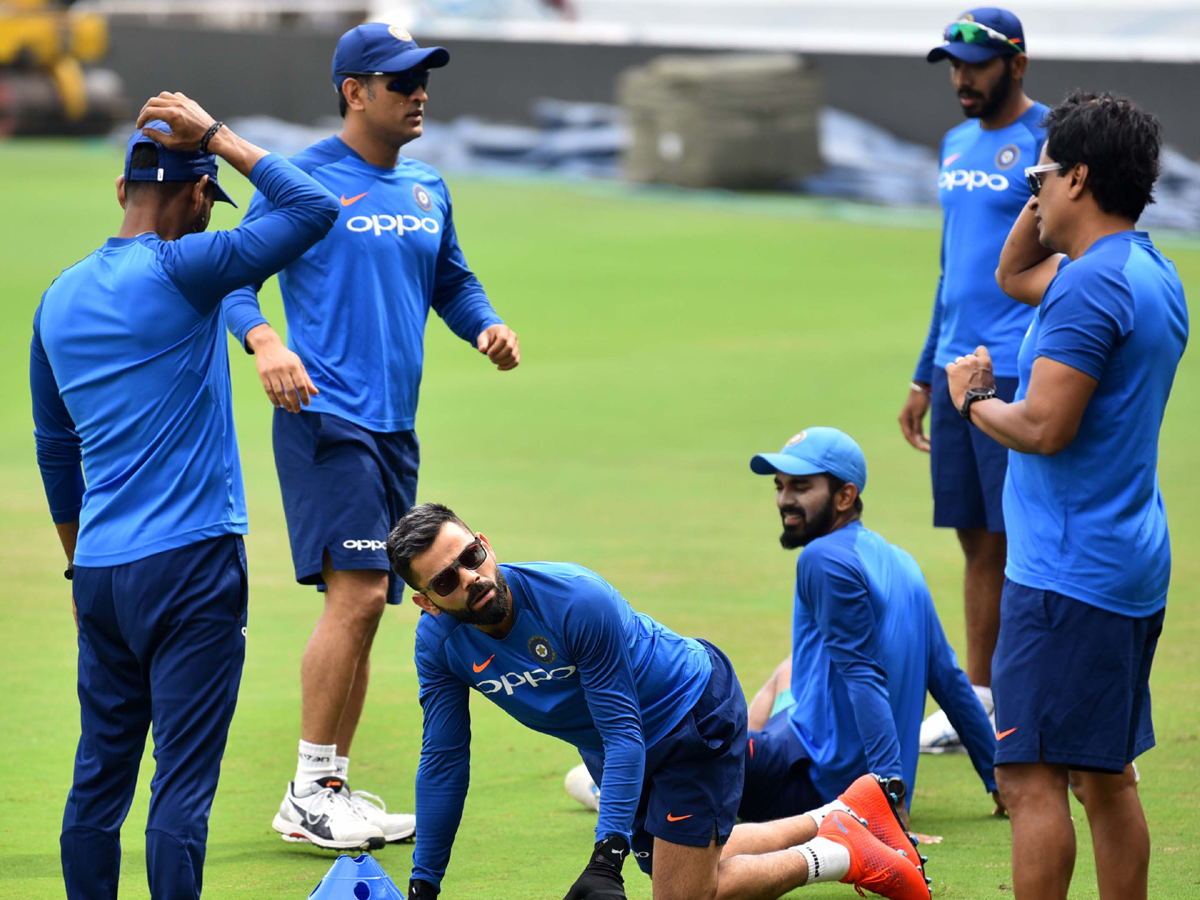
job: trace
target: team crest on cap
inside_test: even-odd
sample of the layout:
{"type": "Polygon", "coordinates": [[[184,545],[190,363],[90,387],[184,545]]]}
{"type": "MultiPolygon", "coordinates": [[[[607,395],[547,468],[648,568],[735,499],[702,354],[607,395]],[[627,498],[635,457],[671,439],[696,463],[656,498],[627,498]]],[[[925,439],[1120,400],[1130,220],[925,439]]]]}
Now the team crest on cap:
{"type": "Polygon", "coordinates": [[[407,42],[411,42],[414,40],[412,36],[409,32],[398,26],[394,25],[388,27],[388,32],[395,38],[400,41],[407,42]]]}
{"type": "Polygon", "coordinates": [[[553,663],[556,659],[556,655],[545,637],[539,635],[535,635],[528,641],[528,647],[531,653],[540,663],[545,664],[553,663]]]}
{"type": "Polygon", "coordinates": [[[995,163],[997,167],[1003,170],[1011,168],[1017,161],[1020,155],[1020,149],[1015,145],[1010,144],[1003,147],[997,152],[995,159],[995,163]]]}
{"type": "Polygon", "coordinates": [[[806,439],[807,433],[806,431],[802,431],[792,436],[785,444],[785,447],[789,447],[799,443],[806,439]]]}
{"type": "Polygon", "coordinates": [[[413,196],[415,201],[420,208],[427,212],[431,211],[433,206],[432,199],[426,190],[419,184],[413,184],[413,196]]]}

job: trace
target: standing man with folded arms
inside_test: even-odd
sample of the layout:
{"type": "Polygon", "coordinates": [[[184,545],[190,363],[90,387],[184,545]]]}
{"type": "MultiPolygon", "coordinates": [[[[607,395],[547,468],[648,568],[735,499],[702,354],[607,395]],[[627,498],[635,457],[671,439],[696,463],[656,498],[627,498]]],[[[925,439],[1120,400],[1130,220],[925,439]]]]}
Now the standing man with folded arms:
{"type": "MultiPolygon", "coordinates": [[[[288,326],[286,348],[260,312],[254,287],[240,291],[225,301],[230,330],[255,358],[263,385],[276,408],[273,430],[274,450],[297,582],[324,589],[324,606],[301,660],[302,719],[296,771],[272,824],[284,839],[337,849],[408,839],[414,832],[415,816],[390,812],[375,795],[347,788],[350,751],[366,698],[372,642],[386,605],[402,601],[402,583],[390,575],[385,543],[390,528],[415,502],[419,455],[415,424],[426,322],[431,308],[459,335],[504,372],[519,365],[517,336],[500,320],[458,246],[448,188],[433,168],[400,155],[401,146],[421,136],[430,70],[449,63],[445,48],[420,48],[406,31],[377,22],[350,29],[337,43],[331,73],[345,125],[341,132],[302,151],[293,161],[341,198],[341,216],[329,236],[279,274],[288,326]]],[[[261,194],[252,202],[246,221],[252,221],[273,207],[261,194]]]]}
{"type": "Polygon", "coordinates": [[[231,289],[263,279],[293,260],[327,233],[337,216],[337,200],[297,168],[236,136],[184,95],[164,93],[146,103],[128,145],[124,175],[117,180],[117,197],[126,213],[118,236],[59,276],[44,294],[34,318],[30,373],[37,454],[51,511],[67,557],[78,633],[78,688],[82,728],[61,836],[62,864],[68,900],[115,900],[118,892],[121,825],[130,807],[148,729],[153,726],[156,764],[145,837],[150,896],[186,900],[200,897],[208,818],[242,671],[247,620],[246,513],[233,417],[222,299],[231,289]],[[274,212],[238,229],[204,234],[214,200],[233,203],[218,182],[215,153],[244,175],[273,203],[274,212]]]}
{"type": "MultiPolygon", "coordinates": [[[[1017,16],[1003,9],[979,8],[964,13],[944,30],[944,43],[927,54],[929,63],[949,59],[953,86],[967,120],[947,133],[940,148],[939,198],[944,212],[940,276],[928,337],[899,420],[906,439],[918,450],[930,453],[935,528],[954,528],[966,559],[963,590],[967,639],[966,672],[987,713],[992,713],[991,660],[997,638],[1006,541],[1001,497],[1006,465],[1006,449],[964,420],[949,405],[942,367],[983,343],[994,349],[998,394],[1010,400],[1017,385],[1017,349],[1033,313],[1000,292],[993,277],[1004,238],[1030,195],[1021,170],[1037,157],[1045,137],[1041,122],[1048,109],[1024,94],[1023,81],[1029,59],[1022,26],[1017,16]],[[922,430],[925,414],[931,414],[929,438],[922,430]]],[[[923,752],[964,752],[963,742],[941,709],[923,723],[919,742],[923,752]]]]}
{"type": "Polygon", "coordinates": [[[997,737],[996,779],[1013,821],[1013,888],[1017,900],[1064,900],[1075,864],[1075,839],[1067,788],[1070,779],[1084,804],[1092,837],[1100,900],[1142,900],[1147,897],[1150,840],[1131,762],[1154,745],[1149,676],[1164,618],[1171,568],[1169,528],[1156,472],[1159,434],[1174,377],[1188,338],[1188,314],[1182,284],[1174,267],[1134,225],[1150,200],[1159,169],[1161,142],[1159,122],[1123,97],[1075,93],[1049,115],[1047,141],[1038,165],[1025,169],[1035,198],[1015,226],[997,279],[1025,302],[1040,301],[1019,353],[1020,383],[1013,403],[997,397],[989,349],[981,346],[947,365],[948,393],[963,415],[1010,450],[1003,505],[1010,528],[1001,627],[994,663],[997,737]],[[1043,250],[1030,252],[1034,227],[1043,250]]]}

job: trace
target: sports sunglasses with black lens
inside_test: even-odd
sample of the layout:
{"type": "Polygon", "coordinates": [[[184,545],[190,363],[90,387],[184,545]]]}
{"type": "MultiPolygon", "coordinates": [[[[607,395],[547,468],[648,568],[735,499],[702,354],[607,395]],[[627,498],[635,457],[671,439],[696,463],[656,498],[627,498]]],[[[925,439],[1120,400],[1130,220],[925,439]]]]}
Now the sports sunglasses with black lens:
{"type": "Polygon", "coordinates": [[[1042,175],[1054,171],[1060,170],[1063,167],[1058,163],[1048,163],[1025,168],[1024,172],[1028,185],[1033,196],[1038,196],[1042,187],[1042,175]]]}
{"type": "Polygon", "coordinates": [[[430,73],[429,69],[412,69],[398,73],[372,72],[339,72],[338,75],[353,77],[380,76],[386,76],[390,78],[386,86],[386,90],[407,96],[412,94],[419,88],[427,88],[429,81],[430,73]]]}
{"type": "Polygon", "coordinates": [[[458,568],[464,568],[475,571],[487,559],[487,549],[480,538],[477,539],[467,545],[455,560],[448,566],[437,573],[430,581],[428,587],[421,592],[427,593],[430,589],[442,597],[450,596],[458,587],[460,582],[458,568]]]}

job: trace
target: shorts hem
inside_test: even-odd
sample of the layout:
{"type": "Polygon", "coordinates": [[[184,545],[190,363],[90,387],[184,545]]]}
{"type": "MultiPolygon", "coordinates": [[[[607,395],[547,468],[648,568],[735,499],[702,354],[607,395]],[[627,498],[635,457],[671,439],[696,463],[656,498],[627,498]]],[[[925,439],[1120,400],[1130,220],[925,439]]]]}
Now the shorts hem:
{"type": "Polygon", "coordinates": [[[1015,750],[1009,754],[996,754],[994,765],[1025,764],[1045,763],[1051,765],[1060,765],[1075,770],[1117,774],[1122,773],[1129,761],[1120,756],[1101,756],[1083,753],[1079,754],[1069,751],[1048,751],[1043,748],[1037,753],[1015,750]]]}
{"type": "MultiPolygon", "coordinates": [[[[676,845],[696,847],[708,847],[713,841],[712,835],[715,828],[710,828],[703,836],[683,835],[673,835],[669,837],[655,833],[647,826],[643,824],[643,830],[653,837],[676,845]]],[[[717,830],[716,846],[723,846],[728,842],[732,831],[732,827],[728,832],[722,833],[717,830]]]]}

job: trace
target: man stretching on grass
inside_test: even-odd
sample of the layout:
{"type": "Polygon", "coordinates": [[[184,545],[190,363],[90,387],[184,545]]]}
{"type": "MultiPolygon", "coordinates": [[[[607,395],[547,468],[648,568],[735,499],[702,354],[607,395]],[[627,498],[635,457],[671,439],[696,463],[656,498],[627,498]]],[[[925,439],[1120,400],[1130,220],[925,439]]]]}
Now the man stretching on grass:
{"type": "Polygon", "coordinates": [[[621,866],[630,849],[653,881],[655,899],[776,898],[801,885],[837,879],[894,899],[928,900],[928,890],[915,853],[876,780],[868,776],[840,799],[811,813],[776,822],[734,828],[742,785],[747,736],[745,698],[727,657],[709,643],[679,636],[631,607],[616,590],[592,571],[567,563],[498,564],[486,537],[471,531],[448,507],[426,503],[406,513],[388,536],[387,553],[394,570],[416,591],[413,600],[424,612],[417,626],[415,655],[425,722],[416,787],[417,841],[409,900],[431,900],[438,895],[461,816],[470,777],[469,690],[475,689],[524,724],[602,758],[602,769],[594,773],[604,786],[593,854],[565,900],[624,900],[621,866]]]}

